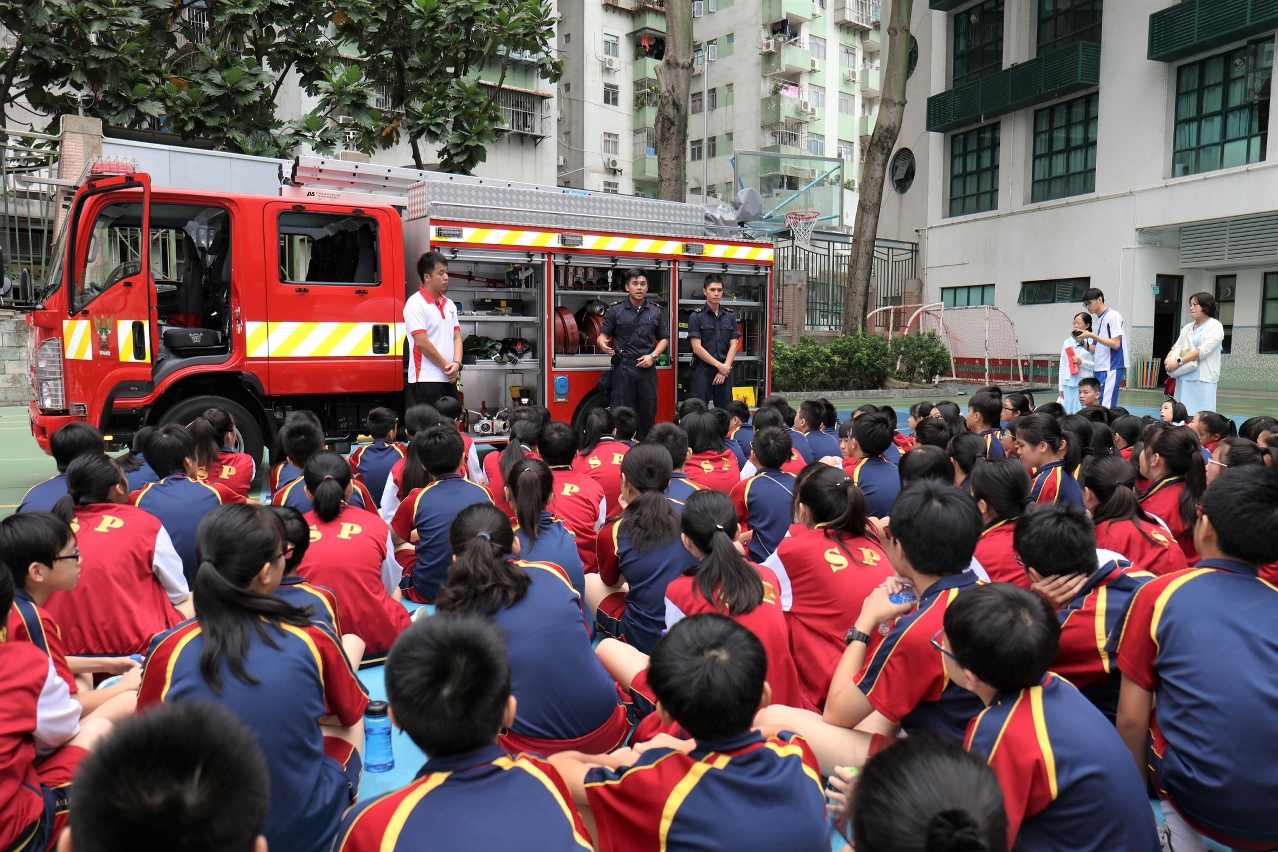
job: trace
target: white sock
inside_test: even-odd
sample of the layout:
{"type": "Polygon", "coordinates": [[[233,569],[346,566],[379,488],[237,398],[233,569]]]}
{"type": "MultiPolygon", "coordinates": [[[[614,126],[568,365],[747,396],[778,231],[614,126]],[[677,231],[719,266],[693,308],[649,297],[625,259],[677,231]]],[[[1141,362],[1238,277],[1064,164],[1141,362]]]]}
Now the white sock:
{"type": "Polygon", "coordinates": [[[1206,846],[1203,837],[1192,828],[1167,800],[1160,800],[1160,806],[1165,821],[1159,834],[1164,852],[1206,852],[1206,846]]]}

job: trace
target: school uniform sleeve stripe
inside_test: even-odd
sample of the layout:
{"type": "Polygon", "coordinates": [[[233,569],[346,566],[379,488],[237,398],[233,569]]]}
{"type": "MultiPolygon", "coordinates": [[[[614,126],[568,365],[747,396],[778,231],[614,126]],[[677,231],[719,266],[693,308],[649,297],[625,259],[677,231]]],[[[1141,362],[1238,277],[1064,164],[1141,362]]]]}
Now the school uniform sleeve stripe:
{"type": "Polygon", "coordinates": [[[406,823],[412,812],[426,795],[439,787],[451,776],[451,772],[440,772],[433,774],[408,792],[398,803],[389,819],[380,844],[380,852],[393,852],[406,823]]]}
{"type": "MultiPolygon", "coordinates": [[[[776,549],[762,564],[772,570],[777,577],[780,587],[781,606],[783,611],[790,611],[793,604],[793,592],[789,576],[781,556],[781,546],[785,541],[784,537],[776,549]]],[[[787,531],[786,537],[790,536],[787,531]]]]}
{"type": "Polygon", "coordinates": [[[151,703],[163,703],[172,684],[174,671],[181,655],[186,647],[201,631],[197,622],[190,622],[187,626],[177,628],[160,642],[156,648],[148,655],[138,699],[139,708],[151,703]],[[155,664],[162,666],[162,674],[151,677],[155,664]]]}
{"type": "Polygon", "coordinates": [[[770,740],[764,743],[764,747],[772,751],[782,758],[798,757],[804,772],[818,787],[822,789],[822,783],[820,775],[817,769],[813,767],[807,758],[804,747],[801,742],[793,740],[784,744],[770,740]]]}
{"type": "Polygon", "coordinates": [[[1211,573],[1211,569],[1202,569],[1192,571],[1178,577],[1168,584],[1159,595],[1154,604],[1150,628],[1149,637],[1156,649],[1160,647],[1157,635],[1158,628],[1165,608],[1170,599],[1175,592],[1190,581],[1205,574],[1211,573]]]}
{"type": "Polygon", "coordinates": [[[526,561],[520,560],[516,562],[525,569],[532,568],[542,570],[555,577],[576,595],[578,594],[572,585],[571,580],[562,567],[554,563],[537,561],[526,561]]]}
{"type": "Polygon", "coordinates": [[[664,804],[658,829],[658,839],[660,851],[666,852],[668,845],[668,836],[679,809],[695,787],[711,769],[721,769],[727,766],[731,760],[730,754],[718,754],[713,761],[708,761],[709,755],[691,767],[686,775],[677,783],[664,804]]]}
{"type": "Polygon", "coordinates": [[[198,484],[209,490],[217,499],[220,506],[223,503],[222,494],[218,489],[201,480],[193,480],[198,484]]]}
{"type": "Polygon", "coordinates": [[[543,785],[559,807],[565,818],[572,827],[574,839],[578,845],[585,849],[593,849],[593,845],[588,837],[584,826],[574,808],[568,804],[568,790],[554,781],[538,762],[526,756],[514,758],[498,758],[493,764],[506,770],[518,769],[524,771],[543,785]]]}
{"type": "Polygon", "coordinates": [[[1059,794],[1058,782],[1054,752],[1047,729],[1043,706],[1043,689],[1040,685],[1029,689],[1030,705],[1035,732],[1044,764],[1051,800],[1055,801],[1059,794]]]}
{"type": "Polygon", "coordinates": [[[1094,592],[1095,611],[1093,618],[1097,651],[1100,657],[1103,669],[1107,675],[1111,672],[1111,664],[1110,655],[1107,650],[1108,632],[1107,624],[1108,598],[1108,587],[1100,586],[1094,592]]]}
{"type": "MultiPolygon", "coordinates": [[[[30,642],[46,654],[50,653],[48,640],[45,632],[43,623],[33,605],[25,600],[15,599],[10,613],[17,616],[30,642]]],[[[15,631],[11,625],[9,633],[11,639],[15,631]]]]}

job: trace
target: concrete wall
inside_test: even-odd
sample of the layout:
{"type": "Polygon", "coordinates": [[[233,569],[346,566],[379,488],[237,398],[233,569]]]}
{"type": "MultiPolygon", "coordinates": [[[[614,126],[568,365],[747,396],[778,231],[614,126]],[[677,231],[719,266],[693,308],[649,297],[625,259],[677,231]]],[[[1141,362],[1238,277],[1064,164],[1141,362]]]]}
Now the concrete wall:
{"type": "Polygon", "coordinates": [[[32,399],[27,380],[28,367],[27,356],[28,331],[23,315],[10,311],[0,311],[0,405],[24,404],[32,399]]]}

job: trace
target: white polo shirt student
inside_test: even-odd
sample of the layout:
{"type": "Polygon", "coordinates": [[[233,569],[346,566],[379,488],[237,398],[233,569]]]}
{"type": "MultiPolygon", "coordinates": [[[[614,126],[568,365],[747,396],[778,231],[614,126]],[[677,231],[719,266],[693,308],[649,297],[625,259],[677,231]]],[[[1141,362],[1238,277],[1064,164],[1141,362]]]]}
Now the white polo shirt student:
{"type": "Polygon", "coordinates": [[[1128,365],[1128,354],[1123,316],[1107,306],[1103,292],[1093,287],[1085,292],[1083,298],[1084,307],[1095,316],[1092,326],[1093,331],[1082,331],[1080,339],[1092,339],[1097,343],[1093,356],[1095,377],[1101,382],[1101,406],[1108,408],[1117,407],[1120,388],[1128,365]]]}
{"type": "Polygon", "coordinates": [[[422,288],[405,302],[404,319],[410,351],[407,380],[411,388],[414,404],[433,404],[443,396],[458,398],[456,379],[461,369],[462,339],[456,304],[444,295],[449,285],[447,261],[439,252],[429,252],[422,255],[417,264],[417,270],[422,280],[422,288]]]}

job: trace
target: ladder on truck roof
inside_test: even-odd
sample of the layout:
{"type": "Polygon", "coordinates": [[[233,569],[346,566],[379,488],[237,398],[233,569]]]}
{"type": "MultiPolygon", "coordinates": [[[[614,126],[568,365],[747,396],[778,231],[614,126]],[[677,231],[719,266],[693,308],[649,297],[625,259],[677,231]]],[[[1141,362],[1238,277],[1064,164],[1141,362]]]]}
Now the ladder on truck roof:
{"type": "Polygon", "coordinates": [[[706,210],[699,205],[476,177],[349,161],[316,156],[298,156],[287,175],[281,165],[281,181],[293,186],[366,194],[388,199],[409,209],[409,219],[424,218],[482,222],[516,226],[590,230],[698,238],[706,238],[706,210]]]}

